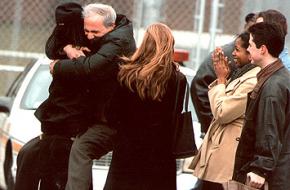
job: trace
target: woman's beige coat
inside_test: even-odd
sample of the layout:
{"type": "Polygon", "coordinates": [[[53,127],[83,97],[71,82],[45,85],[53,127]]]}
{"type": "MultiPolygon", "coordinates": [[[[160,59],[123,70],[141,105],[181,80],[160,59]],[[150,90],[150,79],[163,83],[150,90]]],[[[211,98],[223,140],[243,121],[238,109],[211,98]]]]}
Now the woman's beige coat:
{"type": "Polygon", "coordinates": [[[260,67],[255,67],[240,77],[234,80],[226,86],[223,84],[219,84],[215,81],[209,85],[209,92],[208,92],[213,118],[212,122],[200,148],[198,153],[194,158],[190,166],[190,168],[194,170],[194,175],[199,178],[208,181],[220,183],[225,182],[232,178],[236,150],[244,121],[244,116],[246,108],[247,98],[247,94],[252,91],[257,82],[256,75],[260,70],[260,67]]]}

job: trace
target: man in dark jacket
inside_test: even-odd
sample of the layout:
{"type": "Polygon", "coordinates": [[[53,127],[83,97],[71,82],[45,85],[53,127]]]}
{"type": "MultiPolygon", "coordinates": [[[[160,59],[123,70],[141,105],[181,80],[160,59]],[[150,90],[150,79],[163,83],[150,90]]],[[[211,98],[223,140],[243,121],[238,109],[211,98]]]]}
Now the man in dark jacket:
{"type": "MultiPolygon", "coordinates": [[[[111,134],[108,135],[107,122],[104,114],[109,101],[115,89],[117,81],[116,76],[118,69],[119,57],[123,55],[127,56],[135,51],[135,42],[133,36],[132,24],[124,15],[117,15],[112,7],[102,4],[90,4],[84,7],[83,15],[84,19],[84,30],[87,37],[90,42],[89,49],[96,53],[88,57],[82,56],[72,60],[57,60],[51,63],[50,68],[54,78],[72,83],[86,85],[89,87],[87,91],[87,100],[86,104],[89,105],[85,111],[87,118],[95,124],[90,126],[87,131],[76,138],[72,146],[69,163],[69,171],[68,180],[66,188],[68,190],[75,189],[79,190],[84,189],[88,190],[91,183],[93,159],[97,159],[110,150],[111,134]]],[[[64,47],[64,51],[69,55],[72,47],[69,45],[64,47]]]]}
{"type": "Polygon", "coordinates": [[[262,68],[257,75],[258,82],[253,91],[248,97],[248,102],[246,112],[245,122],[238,147],[236,153],[234,173],[234,179],[253,187],[259,189],[265,184],[265,180],[269,185],[269,189],[281,190],[290,189],[289,181],[290,177],[290,159],[289,155],[290,149],[290,86],[290,74],[278,57],[284,47],[285,36],[277,25],[263,22],[264,23],[258,23],[249,28],[250,36],[249,46],[248,50],[251,55],[254,64],[262,68]]]}

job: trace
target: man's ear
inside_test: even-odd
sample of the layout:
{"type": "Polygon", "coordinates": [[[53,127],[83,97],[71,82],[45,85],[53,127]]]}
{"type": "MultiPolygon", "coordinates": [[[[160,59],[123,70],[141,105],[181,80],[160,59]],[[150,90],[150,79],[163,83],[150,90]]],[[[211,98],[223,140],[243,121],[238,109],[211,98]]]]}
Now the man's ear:
{"type": "Polygon", "coordinates": [[[112,30],[115,28],[116,24],[114,24],[116,23],[112,24],[111,29],[112,30]]]}
{"type": "Polygon", "coordinates": [[[259,48],[262,55],[266,54],[268,51],[267,47],[265,46],[267,45],[261,45],[261,47],[259,48]]]}

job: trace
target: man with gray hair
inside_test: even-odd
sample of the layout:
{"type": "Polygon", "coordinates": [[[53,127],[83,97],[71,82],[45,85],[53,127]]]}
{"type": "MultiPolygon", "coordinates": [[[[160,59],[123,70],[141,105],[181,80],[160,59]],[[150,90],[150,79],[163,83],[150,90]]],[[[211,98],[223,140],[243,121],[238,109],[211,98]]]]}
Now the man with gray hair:
{"type": "Polygon", "coordinates": [[[133,33],[132,23],[123,15],[118,15],[111,6],[100,4],[90,4],[83,7],[84,27],[85,34],[89,42],[89,49],[94,53],[90,56],[86,57],[80,52],[74,50],[72,45],[68,45],[63,48],[68,57],[75,59],[55,60],[50,65],[50,70],[53,76],[61,80],[71,83],[82,81],[84,85],[88,85],[87,94],[87,109],[84,110],[90,123],[86,132],[78,135],[72,145],[69,161],[68,181],[66,186],[66,190],[88,190],[92,182],[92,170],[93,159],[97,159],[112,150],[112,137],[114,133],[107,125],[107,121],[105,117],[107,106],[115,89],[117,82],[116,78],[118,70],[119,57],[123,55],[128,56],[135,51],[136,48],[133,33]]]}

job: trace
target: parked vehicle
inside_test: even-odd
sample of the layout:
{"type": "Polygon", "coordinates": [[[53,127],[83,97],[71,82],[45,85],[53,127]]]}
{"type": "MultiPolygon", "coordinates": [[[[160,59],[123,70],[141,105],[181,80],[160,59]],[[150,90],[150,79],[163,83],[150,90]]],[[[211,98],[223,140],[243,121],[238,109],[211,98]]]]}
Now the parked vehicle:
{"type": "MultiPolygon", "coordinates": [[[[10,185],[13,185],[16,172],[16,158],[19,151],[22,146],[31,139],[41,134],[40,126],[40,122],[35,118],[34,113],[36,109],[48,96],[48,88],[51,82],[52,78],[49,71],[49,66],[50,60],[44,57],[37,60],[33,63],[28,65],[24,71],[18,76],[5,97],[0,97],[0,166],[0,188],[6,188],[10,185]]],[[[94,190],[102,189],[104,184],[111,159],[111,153],[108,153],[99,160],[95,160],[93,168],[93,173],[97,180],[94,180],[94,190]]],[[[195,178],[190,174],[184,174],[184,160],[177,160],[177,174],[178,188],[179,190],[186,189],[190,189],[194,184],[195,178]]],[[[193,70],[185,67],[180,67],[181,70],[187,77],[189,83],[191,81],[195,73],[193,70]]],[[[191,102],[190,100],[189,108],[193,114],[193,122],[195,126],[195,131],[199,133],[199,125],[191,102]]],[[[195,139],[199,139],[198,134],[197,133],[195,139]]]]}
{"type": "Polygon", "coordinates": [[[41,59],[35,60],[30,64],[28,64],[24,71],[17,77],[6,94],[6,97],[0,97],[0,110],[7,110],[1,113],[2,123],[0,127],[0,168],[0,187],[6,187],[6,185],[13,185],[13,178],[16,172],[16,156],[23,144],[41,133],[39,121],[34,116],[34,112],[41,102],[45,100],[48,96],[48,87],[52,79],[48,71],[48,66],[49,60],[45,58],[41,59]],[[12,170],[10,169],[12,164],[12,170]]]}

